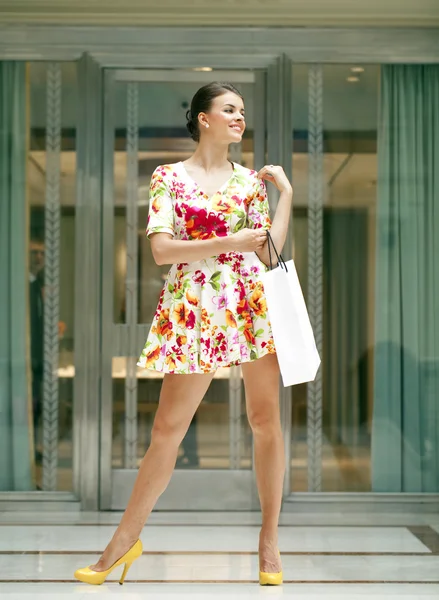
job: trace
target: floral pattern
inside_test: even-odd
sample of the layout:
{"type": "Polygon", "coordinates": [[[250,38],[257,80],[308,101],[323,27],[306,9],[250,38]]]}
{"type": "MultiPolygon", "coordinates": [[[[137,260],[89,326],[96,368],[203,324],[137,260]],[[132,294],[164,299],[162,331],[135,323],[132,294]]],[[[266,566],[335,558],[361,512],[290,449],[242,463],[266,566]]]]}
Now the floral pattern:
{"type": "MultiPolygon", "coordinates": [[[[171,267],[162,291],[149,335],[138,363],[139,366],[167,373],[204,373],[254,360],[275,351],[264,292],[260,276],[267,268],[254,253],[231,252],[188,264],[176,264],[171,267]]],[[[269,229],[271,225],[265,183],[257,178],[257,173],[234,163],[233,175],[217,193],[209,198],[187,172],[182,163],[157,167],[152,177],[150,191],[150,206],[147,230],[147,236],[159,232],[168,233],[181,240],[201,240],[229,235],[245,227],[269,229]]]]}

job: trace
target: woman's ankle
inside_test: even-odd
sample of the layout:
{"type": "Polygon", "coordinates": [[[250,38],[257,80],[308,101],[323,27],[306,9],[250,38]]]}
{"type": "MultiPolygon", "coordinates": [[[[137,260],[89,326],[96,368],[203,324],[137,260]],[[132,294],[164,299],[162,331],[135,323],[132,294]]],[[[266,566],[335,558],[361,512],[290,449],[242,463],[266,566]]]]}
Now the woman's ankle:
{"type": "Polygon", "coordinates": [[[139,537],[132,534],[120,533],[121,534],[116,533],[110,543],[110,546],[115,549],[122,549],[127,552],[137,541],[139,537]]]}
{"type": "Polygon", "coordinates": [[[277,525],[265,526],[263,525],[260,532],[259,538],[260,542],[277,542],[278,538],[278,527],[277,525]]]}

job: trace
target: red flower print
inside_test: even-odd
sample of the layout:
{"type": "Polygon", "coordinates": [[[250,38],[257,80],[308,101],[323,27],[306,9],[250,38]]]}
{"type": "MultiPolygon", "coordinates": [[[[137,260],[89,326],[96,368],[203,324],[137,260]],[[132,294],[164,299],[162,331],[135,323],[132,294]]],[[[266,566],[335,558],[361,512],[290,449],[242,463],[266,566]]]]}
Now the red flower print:
{"type": "Polygon", "coordinates": [[[188,290],[186,293],[186,297],[189,303],[194,306],[198,306],[199,302],[199,298],[193,293],[192,294],[191,290],[188,290]]]}
{"type": "Polygon", "coordinates": [[[168,340],[172,338],[173,335],[172,330],[173,325],[169,318],[170,317],[170,313],[169,309],[163,309],[160,314],[157,320],[156,330],[157,334],[167,337],[168,340]]]}
{"type": "Polygon", "coordinates": [[[186,344],[187,342],[187,337],[182,335],[181,335],[177,337],[177,343],[180,347],[186,344]]]}
{"type": "MultiPolygon", "coordinates": [[[[158,198],[154,198],[151,205],[151,208],[154,213],[159,213],[161,205],[159,200],[158,198]]],[[[149,222],[149,219],[148,220],[149,222]]]]}
{"type": "Polygon", "coordinates": [[[176,361],[172,354],[168,354],[165,359],[165,361],[167,365],[169,368],[169,373],[173,373],[177,365],[176,366],[176,361]]]}
{"type": "Polygon", "coordinates": [[[195,325],[196,317],[195,318],[195,313],[191,310],[189,313],[186,323],[187,330],[188,329],[193,329],[195,325]]]}
{"type": "Polygon", "coordinates": [[[205,284],[206,280],[206,276],[202,271],[198,270],[197,270],[192,278],[195,283],[198,283],[202,285],[202,286],[205,284]]]}
{"type": "Polygon", "coordinates": [[[222,265],[223,265],[228,261],[230,260],[230,255],[228,254],[219,254],[217,258],[217,262],[222,265]]]}
{"type": "Polygon", "coordinates": [[[225,339],[225,336],[223,332],[219,332],[216,337],[217,342],[220,343],[225,339]]]}
{"type": "Polygon", "coordinates": [[[216,211],[221,212],[227,214],[232,214],[236,207],[236,203],[234,197],[230,198],[225,197],[225,199],[222,195],[218,195],[214,197],[212,204],[212,208],[216,211]]]}
{"type": "Polygon", "coordinates": [[[258,284],[255,289],[250,299],[249,303],[255,314],[258,316],[264,315],[267,311],[267,305],[265,297],[263,291],[262,284],[258,284]]]}
{"type": "Polygon", "coordinates": [[[244,298],[245,300],[246,294],[245,288],[241,281],[239,281],[237,282],[238,286],[236,290],[239,294],[239,300],[241,300],[241,302],[244,298]]]}
{"type": "Polygon", "coordinates": [[[239,275],[241,274],[241,262],[238,260],[237,260],[233,262],[233,264],[232,268],[233,272],[239,275]]]}
{"type": "Polygon", "coordinates": [[[187,321],[189,314],[189,309],[186,307],[184,303],[180,303],[175,307],[174,312],[174,317],[178,325],[183,327],[187,325],[187,321]]]}
{"type": "Polygon", "coordinates": [[[146,355],[146,367],[149,368],[153,366],[158,358],[159,358],[161,349],[158,345],[156,348],[155,348],[146,355]]]}
{"type": "Polygon", "coordinates": [[[226,320],[227,326],[231,327],[232,328],[237,328],[237,325],[236,320],[232,312],[228,309],[226,309],[226,320]]]}
{"type": "Polygon", "coordinates": [[[227,236],[227,228],[224,216],[222,215],[217,215],[212,212],[208,214],[205,209],[201,209],[195,206],[189,207],[188,208],[185,215],[186,225],[186,229],[188,236],[192,239],[208,239],[215,236],[222,237],[227,236]]]}
{"type": "Polygon", "coordinates": [[[253,345],[256,343],[255,337],[254,337],[252,324],[246,323],[244,331],[244,335],[247,341],[253,345]]]}
{"type": "Polygon", "coordinates": [[[240,300],[238,304],[237,305],[237,311],[238,315],[242,316],[246,314],[248,311],[248,304],[246,299],[245,298],[241,300],[240,300]]]}
{"type": "Polygon", "coordinates": [[[240,280],[236,283],[239,285],[235,288],[235,292],[239,293],[239,300],[237,304],[237,314],[244,318],[246,318],[249,308],[248,302],[246,296],[246,291],[244,286],[240,280]]]}

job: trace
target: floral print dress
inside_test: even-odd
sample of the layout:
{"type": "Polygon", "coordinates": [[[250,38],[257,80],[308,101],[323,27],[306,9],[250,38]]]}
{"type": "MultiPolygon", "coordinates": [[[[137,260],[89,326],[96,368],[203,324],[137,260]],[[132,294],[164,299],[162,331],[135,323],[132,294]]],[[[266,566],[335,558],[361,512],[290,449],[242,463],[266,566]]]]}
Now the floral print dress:
{"type": "MultiPolygon", "coordinates": [[[[174,264],[168,274],[144,349],[138,362],[138,366],[166,373],[183,374],[213,372],[219,367],[228,367],[255,360],[275,351],[263,287],[260,276],[267,268],[254,253],[230,252],[191,263],[174,264]]],[[[147,235],[159,232],[168,233],[181,240],[201,240],[229,235],[243,228],[270,228],[269,206],[264,182],[257,178],[257,173],[234,163],[231,177],[214,196],[208,197],[188,173],[182,162],[158,167],[153,174],[150,189],[150,202],[147,235]]]]}

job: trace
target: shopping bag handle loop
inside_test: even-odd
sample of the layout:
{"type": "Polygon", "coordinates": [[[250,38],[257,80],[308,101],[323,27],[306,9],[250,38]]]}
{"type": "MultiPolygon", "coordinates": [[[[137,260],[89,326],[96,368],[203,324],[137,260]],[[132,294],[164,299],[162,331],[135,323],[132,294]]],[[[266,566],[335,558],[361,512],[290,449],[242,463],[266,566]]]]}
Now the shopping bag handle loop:
{"type": "Polygon", "coordinates": [[[267,236],[270,266],[270,270],[274,270],[273,269],[272,255],[271,248],[272,245],[277,258],[279,266],[287,272],[288,272],[288,269],[283,258],[281,254],[279,254],[276,248],[272,238],[269,230],[266,231],[267,236]]]}

